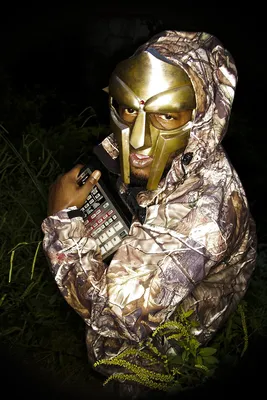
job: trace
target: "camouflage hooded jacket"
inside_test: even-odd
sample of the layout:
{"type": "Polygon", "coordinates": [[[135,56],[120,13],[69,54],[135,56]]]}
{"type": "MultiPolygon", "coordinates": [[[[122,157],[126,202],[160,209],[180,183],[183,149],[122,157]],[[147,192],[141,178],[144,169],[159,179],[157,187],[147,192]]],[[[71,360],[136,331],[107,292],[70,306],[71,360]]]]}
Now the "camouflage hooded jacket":
{"type": "MultiPolygon", "coordinates": [[[[165,31],[140,47],[138,51],[144,51],[148,48],[153,48],[172,63],[181,66],[191,78],[196,94],[196,111],[188,144],[184,152],[174,160],[166,177],[161,180],[157,190],[140,192],[137,198],[139,205],[147,210],[144,224],[133,218],[128,237],[124,238],[109,265],[104,265],[97,242],[87,234],[81,217],[68,218],[68,208],[44,219],[42,226],[44,234],[43,247],[49,261],[54,278],[64,298],[85,321],[87,333],[86,338],[89,358],[92,363],[102,358],[109,358],[131,345],[137,344],[148,336],[158,325],[171,317],[178,305],[182,305],[185,310],[194,309],[200,327],[194,333],[202,344],[206,343],[234,310],[246,291],[248,283],[255,266],[256,244],[255,226],[250,214],[245,193],[238,176],[228,159],[221,144],[227,128],[236,85],[237,74],[234,62],[230,54],[214,36],[200,32],[196,33],[165,31]],[[191,162],[185,163],[185,154],[190,154],[191,162]]],[[[112,134],[102,144],[112,158],[118,157],[118,150],[112,134]]]]}

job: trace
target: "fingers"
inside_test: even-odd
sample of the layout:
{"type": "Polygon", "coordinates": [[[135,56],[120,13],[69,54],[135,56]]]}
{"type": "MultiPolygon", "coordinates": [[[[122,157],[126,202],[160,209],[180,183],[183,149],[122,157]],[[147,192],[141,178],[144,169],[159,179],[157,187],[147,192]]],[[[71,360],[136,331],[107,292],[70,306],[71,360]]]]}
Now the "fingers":
{"type": "Polygon", "coordinates": [[[83,165],[78,164],[71,170],[59,178],[55,183],[51,185],[49,192],[48,205],[48,215],[52,215],[60,210],[67,208],[71,206],[75,206],[79,208],[84,204],[87,197],[90,192],[95,184],[97,183],[101,176],[101,172],[95,169],[86,181],[82,187],[77,184],[77,177],[83,165]]]}
{"type": "Polygon", "coordinates": [[[76,165],[71,170],[67,172],[67,174],[70,178],[74,178],[76,181],[77,179],[81,169],[84,167],[84,164],[78,164],[76,165]]]}
{"type": "Polygon", "coordinates": [[[101,172],[98,170],[96,170],[92,172],[92,173],[83,185],[84,186],[79,186],[77,185],[76,193],[77,193],[76,201],[75,205],[79,207],[80,207],[84,204],[87,197],[93,188],[94,185],[97,184],[98,181],[101,175],[101,172]]]}
{"type": "MultiPolygon", "coordinates": [[[[91,185],[92,186],[96,184],[100,178],[101,176],[101,172],[98,170],[96,170],[92,172],[92,173],[86,181],[84,185],[82,186],[86,187],[91,185]]],[[[68,175],[68,178],[77,180],[79,174],[81,170],[84,166],[83,164],[78,164],[70,170],[66,175],[68,175]]]]}
{"type": "Polygon", "coordinates": [[[93,186],[97,183],[101,176],[101,172],[98,170],[94,170],[87,180],[83,186],[84,190],[89,191],[91,190],[93,186]]]}
{"type": "MultiPolygon", "coordinates": [[[[49,191],[51,192],[55,187],[56,186],[58,187],[62,185],[76,184],[79,175],[81,170],[84,166],[83,164],[77,164],[77,165],[67,172],[67,173],[59,175],[54,183],[50,186],[49,191]]],[[[101,172],[98,170],[94,170],[82,186],[77,187],[76,190],[78,189],[80,191],[85,192],[89,192],[96,183],[97,183],[101,176],[101,172]]]]}

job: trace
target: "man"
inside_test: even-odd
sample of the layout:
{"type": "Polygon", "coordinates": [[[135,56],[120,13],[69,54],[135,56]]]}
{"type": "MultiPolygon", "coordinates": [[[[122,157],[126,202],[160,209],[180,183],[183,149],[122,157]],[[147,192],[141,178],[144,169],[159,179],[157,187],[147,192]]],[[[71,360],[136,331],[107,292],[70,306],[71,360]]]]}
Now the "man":
{"type": "MultiPolygon", "coordinates": [[[[206,344],[227,319],[244,295],[255,266],[256,250],[255,226],[250,214],[244,190],[237,174],[226,156],[221,144],[227,129],[237,78],[235,64],[230,54],[215,37],[207,33],[165,31],[141,46],[132,57],[119,63],[112,74],[108,88],[111,119],[111,134],[99,145],[98,154],[107,159],[120,162],[121,182],[119,189],[122,199],[135,199],[137,212],[132,221],[129,233],[121,242],[109,265],[104,263],[96,240],[87,233],[79,210],[101,173],[95,170],[83,187],[76,184],[81,165],[74,168],[55,183],[50,192],[48,216],[43,223],[44,250],[49,259],[54,277],[62,294],[70,305],[79,313],[86,323],[88,355],[91,362],[112,357],[131,345],[137,344],[151,335],[158,325],[170,319],[180,304],[185,311],[193,309],[199,326],[194,333],[201,344],[206,344]]],[[[103,367],[102,372],[108,375],[113,370],[103,367]]]]}

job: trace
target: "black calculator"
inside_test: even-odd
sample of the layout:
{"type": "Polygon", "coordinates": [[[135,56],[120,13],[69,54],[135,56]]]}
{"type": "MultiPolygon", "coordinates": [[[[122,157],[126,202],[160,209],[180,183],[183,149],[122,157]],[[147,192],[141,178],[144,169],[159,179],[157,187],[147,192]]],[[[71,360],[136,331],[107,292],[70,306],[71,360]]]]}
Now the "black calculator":
{"type": "MultiPolygon", "coordinates": [[[[87,233],[96,240],[100,248],[103,260],[110,258],[120,245],[124,237],[128,235],[130,223],[129,220],[120,208],[117,201],[116,201],[107,188],[102,178],[101,177],[89,194],[84,205],[80,209],[83,213],[84,217],[84,221],[87,233]]],[[[77,183],[80,185],[84,184],[95,168],[93,170],[91,166],[87,165],[81,169],[77,183]]]]}

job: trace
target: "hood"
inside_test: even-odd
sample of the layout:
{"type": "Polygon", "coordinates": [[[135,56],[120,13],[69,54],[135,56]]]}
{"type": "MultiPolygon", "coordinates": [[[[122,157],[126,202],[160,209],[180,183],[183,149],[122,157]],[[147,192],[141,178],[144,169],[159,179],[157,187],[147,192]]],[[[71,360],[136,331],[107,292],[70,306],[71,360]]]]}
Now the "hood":
{"type": "Polygon", "coordinates": [[[237,70],[233,59],[230,53],[224,48],[219,40],[210,34],[203,32],[188,32],[168,31],[168,30],[156,35],[143,45],[138,48],[135,55],[143,51],[155,51],[165,60],[184,69],[192,81],[196,96],[196,111],[187,146],[184,152],[190,154],[188,165],[181,166],[182,156],[178,156],[174,161],[170,172],[175,174],[177,178],[181,178],[181,174],[185,171],[187,175],[198,168],[210,155],[222,140],[227,130],[232,105],[234,97],[237,80],[237,70]]]}
{"type": "MultiPolygon", "coordinates": [[[[215,36],[204,32],[184,32],[167,30],[154,36],[148,41],[137,49],[134,55],[144,51],[149,51],[163,60],[183,68],[190,78],[194,87],[196,98],[196,109],[188,143],[183,154],[175,158],[167,175],[160,183],[158,189],[147,195],[151,200],[168,186],[183,181],[184,177],[188,176],[199,168],[206,161],[223,139],[227,129],[237,81],[237,70],[232,56],[215,36]]],[[[110,142],[102,145],[110,154],[110,150],[114,151],[114,141],[111,149],[110,142]]],[[[115,158],[113,153],[111,158],[115,158]]]]}

